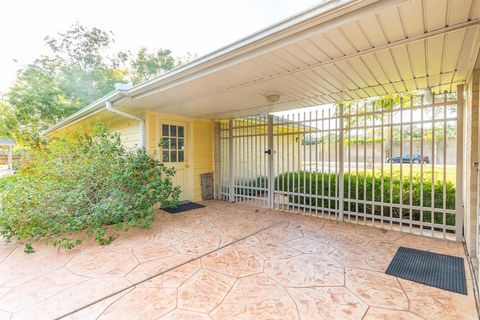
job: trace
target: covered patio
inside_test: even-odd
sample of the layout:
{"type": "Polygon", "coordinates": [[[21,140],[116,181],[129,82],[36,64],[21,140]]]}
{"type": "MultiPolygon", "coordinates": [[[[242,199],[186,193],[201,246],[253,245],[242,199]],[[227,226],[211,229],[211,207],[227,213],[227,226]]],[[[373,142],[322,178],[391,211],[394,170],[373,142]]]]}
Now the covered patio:
{"type": "Polygon", "coordinates": [[[48,248],[42,249],[55,265],[37,273],[19,252],[18,247],[6,245],[3,267],[16,271],[5,276],[0,307],[12,319],[48,312],[47,319],[65,315],[71,318],[117,318],[128,313],[133,318],[264,319],[477,319],[474,290],[478,273],[478,175],[473,163],[478,163],[480,4],[478,0],[397,0],[369,1],[342,0],[326,2],[149,81],[130,88],[121,88],[53,127],[50,132],[69,124],[74,130],[85,117],[107,118],[114,107],[138,121],[138,130],[129,125],[125,139],[138,134],[140,146],[176,165],[178,178],[190,200],[200,198],[200,174],[213,172],[216,201],[208,202],[206,208],[173,217],[160,212],[158,224],[148,233],[128,233],[106,248],[83,248],[70,253],[54,253],[48,248]],[[456,294],[386,275],[385,270],[400,245],[464,258],[469,295],[456,294]],[[51,297],[44,299],[28,291],[46,283],[53,283],[51,297]],[[58,277],[48,277],[49,272],[63,272],[67,283],[57,285],[58,277]],[[35,297],[19,300],[16,296],[35,297]]]}
{"type": "Polygon", "coordinates": [[[314,217],[279,212],[246,204],[231,204],[221,201],[208,201],[205,208],[174,215],[158,211],[158,218],[151,230],[123,232],[110,246],[99,247],[93,240],[70,252],[59,252],[54,248],[34,243],[37,252],[32,255],[25,255],[21,244],[0,244],[0,315],[2,319],[294,319],[472,319],[477,317],[471,274],[466,263],[468,295],[454,293],[386,275],[384,271],[399,246],[405,246],[464,257],[463,246],[457,242],[434,239],[314,217]]]}

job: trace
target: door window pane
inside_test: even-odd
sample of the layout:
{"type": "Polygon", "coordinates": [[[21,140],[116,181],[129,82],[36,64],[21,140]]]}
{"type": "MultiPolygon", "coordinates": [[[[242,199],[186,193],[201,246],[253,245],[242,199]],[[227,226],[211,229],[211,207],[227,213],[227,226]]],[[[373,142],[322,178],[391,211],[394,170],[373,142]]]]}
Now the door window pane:
{"type": "Polygon", "coordinates": [[[174,137],[177,136],[177,126],[171,125],[170,128],[170,136],[174,137]]]}
{"type": "Polygon", "coordinates": [[[163,162],[184,162],[185,138],[184,139],[185,131],[185,127],[181,126],[162,124],[162,134],[160,138],[159,146],[161,149],[161,153],[163,162]]]}
{"type": "Polygon", "coordinates": [[[169,126],[164,124],[163,126],[162,124],[162,134],[165,138],[165,136],[169,136],[169,126]]]}
{"type": "Polygon", "coordinates": [[[162,154],[162,161],[165,162],[169,162],[169,152],[167,151],[163,151],[162,154]]]}
{"type": "Polygon", "coordinates": [[[162,138],[160,143],[159,146],[164,149],[168,149],[169,147],[169,139],[167,138],[162,138]]]}

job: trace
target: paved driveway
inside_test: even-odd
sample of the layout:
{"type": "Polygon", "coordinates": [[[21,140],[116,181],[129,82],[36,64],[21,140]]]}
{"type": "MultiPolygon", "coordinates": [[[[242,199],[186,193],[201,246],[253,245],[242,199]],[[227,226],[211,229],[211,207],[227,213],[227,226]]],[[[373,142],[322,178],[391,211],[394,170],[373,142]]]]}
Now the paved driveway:
{"type": "Polygon", "coordinates": [[[212,201],[205,208],[174,215],[160,212],[153,228],[147,231],[133,230],[122,234],[109,246],[101,247],[91,241],[70,252],[59,251],[48,246],[36,245],[36,254],[25,255],[20,244],[1,244],[0,250],[0,319],[50,319],[62,316],[70,319],[393,319],[475,319],[476,313],[469,270],[467,270],[469,296],[448,292],[386,275],[384,271],[399,246],[406,246],[463,256],[462,246],[453,242],[437,240],[301,215],[281,213],[246,205],[212,201]]]}

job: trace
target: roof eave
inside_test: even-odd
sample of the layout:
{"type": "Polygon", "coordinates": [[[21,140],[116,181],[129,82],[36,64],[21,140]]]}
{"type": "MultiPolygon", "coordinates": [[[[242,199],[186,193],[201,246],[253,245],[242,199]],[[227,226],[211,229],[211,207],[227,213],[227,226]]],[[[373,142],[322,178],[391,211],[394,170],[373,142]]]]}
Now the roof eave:
{"type": "Polygon", "coordinates": [[[87,117],[92,113],[101,109],[104,108],[107,101],[113,102],[123,97],[124,95],[120,90],[115,90],[101,98],[95,101],[89,105],[83,108],[52,126],[41,133],[42,136],[47,136],[56,131],[74,123],[75,122],[87,117]]]}

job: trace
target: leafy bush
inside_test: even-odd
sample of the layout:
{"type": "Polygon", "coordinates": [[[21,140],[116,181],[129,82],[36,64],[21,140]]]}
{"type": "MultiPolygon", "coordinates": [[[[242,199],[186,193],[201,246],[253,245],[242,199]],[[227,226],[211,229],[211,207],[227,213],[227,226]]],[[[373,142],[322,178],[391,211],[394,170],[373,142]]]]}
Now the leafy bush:
{"type": "MultiPolygon", "coordinates": [[[[322,207],[334,209],[337,205],[336,200],[323,199],[319,196],[335,197],[335,192],[338,181],[338,175],[334,173],[314,173],[302,172],[288,172],[275,177],[275,190],[313,195],[314,197],[289,195],[289,201],[293,203],[317,207],[322,207]]],[[[360,174],[356,175],[346,173],[344,177],[344,207],[346,212],[374,214],[378,216],[382,216],[382,206],[360,203],[361,200],[381,202],[382,198],[382,177],[360,174]],[[358,189],[358,202],[354,200],[358,189]]],[[[412,205],[432,208],[432,181],[424,177],[422,194],[420,175],[413,175],[411,182],[409,176],[403,177],[401,181],[399,176],[393,176],[391,180],[389,176],[383,176],[383,200],[385,204],[390,203],[390,193],[392,196],[391,203],[400,205],[400,199],[402,195],[402,204],[410,206],[410,181],[412,185],[412,205]]],[[[433,210],[423,210],[423,222],[431,222],[432,211],[434,214],[434,223],[443,224],[443,215],[440,211],[443,207],[443,182],[436,180],[433,185],[434,193],[433,210]]],[[[383,216],[408,219],[410,215],[410,209],[402,209],[383,205],[383,216]]],[[[445,182],[446,194],[445,201],[447,209],[455,210],[455,187],[452,182],[445,182]]],[[[446,225],[455,225],[455,215],[446,213],[446,225]]],[[[412,210],[412,220],[420,221],[421,214],[419,210],[412,210]]]]}
{"type": "Polygon", "coordinates": [[[235,187],[235,194],[241,195],[244,196],[259,196],[262,192],[262,190],[266,190],[268,187],[268,177],[264,176],[259,176],[258,178],[241,181],[238,183],[242,186],[240,187],[235,187]]]}
{"type": "Polygon", "coordinates": [[[108,132],[104,127],[96,125],[91,135],[86,134],[68,138],[56,138],[47,145],[32,151],[28,159],[22,164],[18,173],[0,180],[0,235],[8,239],[20,239],[28,241],[43,240],[64,248],[71,248],[79,244],[88,233],[93,233],[100,244],[109,244],[114,238],[114,231],[137,226],[148,229],[154,217],[153,206],[171,207],[177,205],[180,190],[172,185],[172,178],[175,172],[147,154],[142,148],[131,152],[121,145],[119,136],[108,132]]]}

